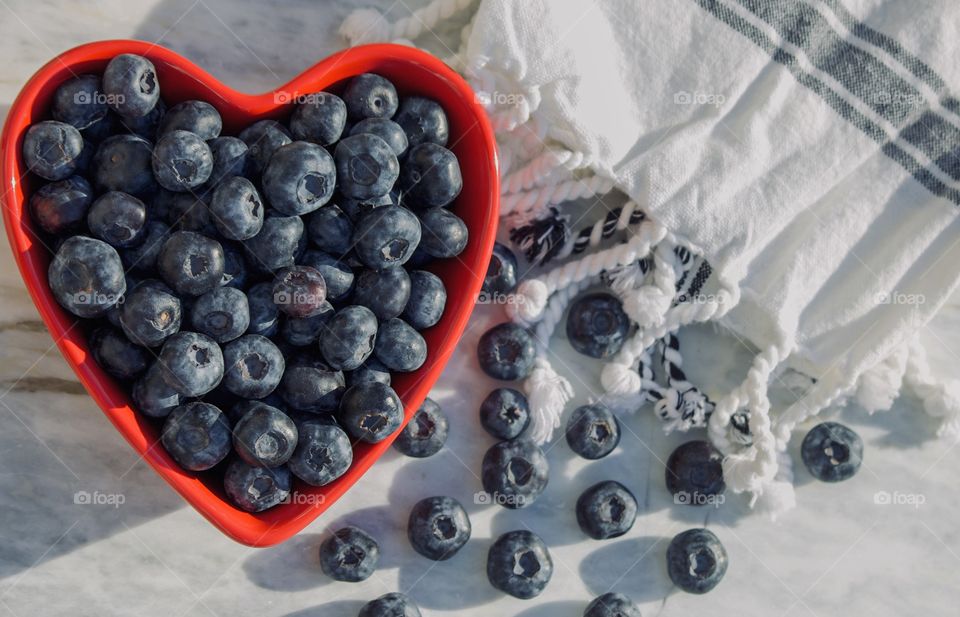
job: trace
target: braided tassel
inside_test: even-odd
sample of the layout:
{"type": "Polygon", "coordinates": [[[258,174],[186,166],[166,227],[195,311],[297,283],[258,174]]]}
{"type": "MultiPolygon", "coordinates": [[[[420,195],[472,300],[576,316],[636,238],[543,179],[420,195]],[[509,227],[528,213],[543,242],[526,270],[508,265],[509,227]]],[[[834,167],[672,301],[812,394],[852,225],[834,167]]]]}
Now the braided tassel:
{"type": "Polygon", "coordinates": [[[569,241],[569,216],[560,214],[556,208],[551,208],[548,216],[510,230],[510,239],[524,254],[532,264],[540,264],[548,260],[558,252],[569,241]]]}
{"type": "Polygon", "coordinates": [[[679,340],[672,332],[662,339],[662,363],[668,386],[655,406],[655,412],[660,419],[666,422],[663,430],[668,434],[675,430],[685,431],[706,426],[707,420],[715,405],[708,397],[688,381],[682,367],[682,358],[680,353],[679,340]]]}
{"type": "Polygon", "coordinates": [[[549,180],[556,181],[556,173],[560,171],[567,173],[582,166],[585,158],[582,153],[577,153],[567,150],[554,150],[550,149],[534,158],[523,167],[505,177],[501,183],[501,190],[503,194],[517,193],[547,184],[549,180]]]}
{"type": "Polygon", "coordinates": [[[614,181],[605,177],[592,175],[581,179],[574,179],[557,183],[534,188],[528,191],[504,195],[500,202],[501,216],[513,214],[521,214],[527,216],[536,216],[550,206],[573,200],[605,194],[611,191],[614,187],[614,181]]]}

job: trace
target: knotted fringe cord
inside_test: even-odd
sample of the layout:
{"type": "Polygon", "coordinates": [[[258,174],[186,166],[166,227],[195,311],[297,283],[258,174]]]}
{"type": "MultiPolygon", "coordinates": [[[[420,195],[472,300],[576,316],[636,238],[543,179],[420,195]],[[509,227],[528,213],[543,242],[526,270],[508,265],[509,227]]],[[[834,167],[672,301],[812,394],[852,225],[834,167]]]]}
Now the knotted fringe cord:
{"type": "Polygon", "coordinates": [[[946,439],[955,440],[960,439],[960,381],[953,379],[942,382],[933,376],[929,365],[925,349],[918,336],[910,341],[906,366],[905,381],[922,401],[926,413],[940,421],[937,436],[946,439]]]}
{"type": "Polygon", "coordinates": [[[683,370],[678,338],[672,333],[666,335],[661,342],[662,364],[667,381],[667,387],[662,389],[654,408],[656,414],[664,423],[664,431],[668,434],[674,430],[687,431],[693,428],[705,427],[709,416],[716,405],[704,394],[688,381],[683,370]]]}

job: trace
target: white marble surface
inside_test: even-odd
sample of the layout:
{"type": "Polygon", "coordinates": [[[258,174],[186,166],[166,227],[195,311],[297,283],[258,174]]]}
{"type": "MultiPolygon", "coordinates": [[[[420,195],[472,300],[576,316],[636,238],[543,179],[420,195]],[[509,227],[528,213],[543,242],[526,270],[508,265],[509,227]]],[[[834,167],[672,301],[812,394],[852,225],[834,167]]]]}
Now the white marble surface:
{"type": "MultiPolygon", "coordinates": [[[[493,383],[480,377],[472,353],[480,332],[502,318],[497,307],[481,307],[432,396],[445,407],[452,424],[448,447],[431,460],[406,460],[391,451],[350,494],[299,536],[276,548],[255,550],[232,543],[187,506],[134,455],[87,396],[53,346],[5,249],[0,259],[0,612],[16,617],[67,614],[161,616],[179,615],[352,616],[367,599],[395,589],[411,594],[427,615],[578,616],[591,598],[612,588],[634,597],[648,616],[956,614],[954,595],[960,569],[956,448],[932,439],[933,426],[910,396],[899,400],[892,411],[872,418],[852,408],[842,418],[862,434],[867,444],[865,468],[854,481],[833,487],[814,482],[801,467],[797,472],[799,507],[775,524],[751,515],[742,499],[732,496],[719,510],[675,507],[663,485],[663,462],[681,437],[664,438],[648,409],[624,420],[623,444],[607,459],[591,463],[576,458],[562,441],[550,449],[551,483],[541,500],[525,511],[509,511],[473,503],[480,460],[491,441],[476,424],[476,408],[493,383]],[[529,526],[547,541],[555,561],[554,579],[540,599],[526,602],[498,595],[488,585],[483,572],[487,547],[500,532],[529,526]],[[451,494],[466,505],[474,525],[473,540],[452,561],[435,564],[417,556],[407,545],[404,526],[409,508],[417,499],[434,494],[451,494]],[[676,532],[705,523],[719,535],[731,555],[725,582],[708,596],[690,596],[672,590],[662,565],[666,544],[676,532]],[[581,491],[595,481],[613,478],[627,484],[641,500],[641,514],[628,536],[605,542],[586,541],[576,526],[572,505],[581,491]],[[368,528],[384,547],[381,567],[372,579],[355,585],[330,582],[318,569],[316,550],[327,529],[348,522],[368,528]],[[877,490],[923,495],[923,506],[874,504],[877,490]],[[77,491],[123,495],[121,506],[74,504],[77,491]]],[[[227,0],[73,1],[0,0],[0,114],[4,114],[26,78],[52,55],[87,40],[126,37],[160,40],[238,88],[262,91],[286,80],[342,44],[334,30],[349,8],[349,2],[227,0]]],[[[742,376],[750,353],[737,341],[703,328],[682,332],[691,376],[715,393],[742,376]]],[[[960,337],[960,304],[953,302],[924,334],[937,364],[947,371],[957,366],[960,337]]],[[[598,364],[578,359],[560,335],[555,346],[583,401],[598,387],[598,364]]],[[[426,46],[446,55],[442,41],[427,36],[426,46]]],[[[396,16],[410,9],[400,0],[391,7],[396,16]]]]}

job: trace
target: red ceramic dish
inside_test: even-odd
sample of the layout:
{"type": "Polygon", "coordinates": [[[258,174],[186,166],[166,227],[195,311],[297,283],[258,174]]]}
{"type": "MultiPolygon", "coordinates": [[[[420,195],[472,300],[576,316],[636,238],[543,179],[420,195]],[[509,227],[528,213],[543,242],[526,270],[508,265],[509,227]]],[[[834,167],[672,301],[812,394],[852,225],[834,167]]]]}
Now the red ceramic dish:
{"type": "Polygon", "coordinates": [[[390,446],[392,438],[374,445],[360,444],[354,448],[354,463],[346,475],[322,489],[298,484],[297,498],[263,513],[251,514],[237,509],[225,497],[218,479],[180,469],[159,443],[158,425],[133,410],[125,389],[99,367],[88,352],[86,338],[76,319],[57,304],[46,283],[50,253],[35,233],[25,204],[39,182],[28,173],[21,157],[21,139],[31,123],[48,118],[50,101],[57,86],[75,74],[101,73],[109,60],[119,53],[135,53],[149,58],[157,68],[163,98],[170,104],[189,99],[207,100],[221,111],[225,134],[236,134],[245,126],[261,118],[285,119],[299,96],[323,90],[337,91],[350,76],[373,71],[392,80],[401,96],[422,95],[435,99],[445,108],[450,124],[450,146],[462,166],[464,188],[453,209],[466,223],[471,238],[460,258],[444,260],[428,268],[442,278],[448,290],[448,304],[441,322],[423,333],[429,347],[427,363],[416,372],[394,376],[394,386],[404,403],[407,419],[417,409],[440,374],[466,326],[485,274],[496,232],[499,188],[495,141],[483,109],[476,103],[473,91],[459,75],[435,57],[404,45],[370,45],[349,49],[325,59],[275,91],[252,96],[232,90],[189,61],[168,49],[147,42],[118,40],[92,43],[67,51],[44,66],[27,83],[9,111],[0,142],[4,187],[4,219],[9,240],[29,292],[60,350],[94,400],[129,443],[184,499],[227,535],[249,546],[267,546],[282,542],[301,530],[348,490],[390,446]]]}

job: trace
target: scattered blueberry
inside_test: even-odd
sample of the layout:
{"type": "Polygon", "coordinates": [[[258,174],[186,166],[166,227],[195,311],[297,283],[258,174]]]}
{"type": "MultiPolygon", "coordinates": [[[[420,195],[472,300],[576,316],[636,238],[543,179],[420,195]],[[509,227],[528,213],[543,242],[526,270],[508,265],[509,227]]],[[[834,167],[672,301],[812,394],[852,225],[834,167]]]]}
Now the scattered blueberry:
{"type": "Polygon", "coordinates": [[[222,120],[220,115],[214,107],[205,101],[191,100],[176,104],[166,111],[159,126],[158,137],[177,130],[187,131],[206,141],[212,140],[218,137],[222,129],[222,120]]]}
{"type": "Polygon", "coordinates": [[[393,592],[384,595],[364,605],[361,609],[357,617],[421,617],[421,613],[415,603],[408,597],[401,593],[393,592]]]}
{"type": "Polygon", "coordinates": [[[854,476],[860,468],[863,458],[863,442],[857,433],[844,425],[834,422],[824,422],[811,429],[804,438],[801,447],[801,456],[805,466],[814,477],[825,482],[838,482],[846,480],[854,476]]]}
{"type": "Polygon", "coordinates": [[[239,456],[250,465],[272,468],[286,463],[296,447],[298,438],[297,427],[289,417],[278,409],[264,403],[253,404],[233,428],[233,446],[239,456]]]}
{"type": "Polygon", "coordinates": [[[438,323],[444,312],[447,296],[445,287],[441,279],[430,272],[420,270],[416,270],[409,273],[410,285],[410,294],[402,313],[403,319],[418,331],[431,327],[438,323]]]}
{"type": "Polygon", "coordinates": [[[390,147],[397,157],[401,157],[406,151],[408,147],[408,139],[402,127],[397,123],[385,118],[367,118],[355,124],[350,130],[350,136],[365,133],[376,135],[385,141],[390,147]]]}
{"type": "Polygon", "coordinates": [[[535,358],[535,343],[529,331],[521,326],[509,322],[495,326],[482,335],[478,344],[478,358],[480,366],[487,375],[496,379],[510,381],[526,378],[532,370],[535,358]]]}
{"type": "Polygon", "coordinates": [[[636,518],[638,507],[635,497],[626,487],[616,481],[604,481],[591,486],[577,499],[576,514],[578,523],[582,531],[591,538],[599,540],[618,537],[630,530],[636,518]]]}
{"type": "Polygon", "coordinates": [[[137,410],[151,417],[165,417],[181,404],[180,395],[164,381],[160,364],[156,361],[134,384],[132,391],[132,398],[136,406],[137,410]]]}
{"type": "Polygon", "coordinates": [[[183,192],[200,186],[208,180],[213,170],[213,159],[211,150],[203,139],[191,132],[180,130],[175,130],[161,136],[154,147],[152,164],[155,178],[162,187],[175,192],[183,192]]]}
{"type": "Polygon", "coordinates": [[[196,298],[190,310],[190,319],[194,330],[210,337],[218,343],[225,343],[233,340],[242,335],[247,330],[249,323],[249,308],[246,295],[240,290],[230,287],[218,287],[196,298]]]}
{"type": "Polygon", "coordinates": [[[112,58],[103,72],[103,91],[107,96],[107,103],[112,110],[123,116],[134,118],[145,116],[154,108],[159,98],[160,88],[154,65],[144,57],[131,54],[121,54],[112,58]]]}
{"type": "Polygon", "coordinates": [[[73,176],[63,180],[44,185],[33,194],[28,203],[34,220],[47,232],[56,235],[81,231],[95,193],[89,183],[82,176],[73,176]]]}
{"type": "Polygon", "coordinates": [[[621,436],[619,423],[615,416],[606,406],[595,404],[578,407],[571,415],[568,421],[565,432],[567,442],[573,451],[584,458],[593,460],[603,458],[612,452],[618,444],[621,436]]]}
{"type": "Polygon", "coordinates": [[[450,258],[459,255],[466,247],[468,240],[468,231],[464,222],[449,210],[441,208],[431,208],[419,214],[422,231],[421,241],[419,247],[432,257],[439,258],[450,258]]]}
{"type": "Polygon", "coordinates": [[[355,228],[353,238],[356,253],[362,263],[369,268],[377,270],[403,265],[410,257],[421,240],[421,225],[416,216],[408,210],[399,206],[384,206],[372,210],[361,218],[355,228]]]}
{"type": "Polygon", "coordinates": [[[406,270],[402,268],[388,268],[382,271],[370,270],[363,270],[356,279],[356,285],[352,301],[357,304],[365,306],[374,312],[378,320],[383,321],[389,320],[399,316],[407,305],[411,295],[411,279],[406,270]]]}
{"type": "Polygon", "coordinates": [[[353,462],[352,445],[346,432],[334,423],[320,419],[311,419],[298,424],[298,441],[296,449],[288,462],[288,466],[292,473],[304,482],[313,486],[325,486],[345,474],[353,462]]]}
{"type": "Polygon", "coordinates": [[[352,247],[353,224],[349,217],[336,205],[329,204],[316,210],[310,215],[307,227],[309,238],[314,245],[323,251],[335,256],[345,255],[352,247]]]}
{"type": "Polygon", "coordinates": [[[407,535],[411,545],[415,551],[431,560],[442,561],[452,558],[470,539],[471,527],[468,515],[460,503],[449,497],[437,496],[424,499],[414,505],[408,519],[407,535]]]}
{"type": "Polygon", "coordinates": [[[22,149],[24,160],[29,170],[44,179],[54,181],[64,180],[76,172],[81,152],[84,146],[83,139],[79,131],[71,125],[55,121],[43,121],[30,126],[24,137],[22,149]]]}
{"type": "Polygon", "coordinates": [[[283,375],[278,391],[282,399],[293,409],[301,411],[331,413],[337,410],[346,387],[343,373],[326,366],[321,363],[299,363],[287,367],[283,375]]]}
{"type": "Polygon", "coordinates": [[[336,182],[339,189],[344,195],[356,199],[367,199],[381,196],[389,193],[400,174],[400,166],[396,155],[390,145],[378,136],[368,133],[360,133],[342,139],[335,148],[336,182]]]}
{"type": "Polygon", "coordinates": [[[393,318],[381,324],[377,333],[374,351],[377,359],[383,364],[394,371],[403,372],[409,372],[419,369],[426,361],[428,350],[425,340],[417,331],[400,318],[393,318]]]}
{"type": "Polygon", "coordinates": [[[339,418],[346,430],[354,437],[368,443],[377,443],[394,433],[402,424],[404,417],[403,405],[396,393],[391,387],[377,382],[366,382],[351,387],[343,394],[339,411],[339,418]]]}
{"type": "Polygon", "coordinates": [[[250,465],[242,460],[236,459],[229,464],[224,475],[224,490],[233,503],[247,512],[260,512],[284,502],[289,498],[292,488],[292,479],[290,471],[285,467],[270,468],[250,465]]]}
{"type": "Polygon", "coordinates": [[[347,111],[345,103],[336,95],[325,92],[319,92],[311,95],[297,106],[290,119],[290,131],[295,139],[312,142],[325,146],[333,144],[340,139],[346,123],[347,111]]]}
{"type": "Polygon", "coordinates": [[[101,91],[101,77],[94,75],[86,74],[77,76],[65,82],[55,90],[51,110],[51,114],[55,120],[74,126],[78,130],[86,129],[106,117],[109,110],[106,102],[106,98],[101,91]]]}
{"type": "Polygon", "coordinates": [[[399,103],[397,93],[392,83],[388,80],[371,72],[353,77],[344,92],[343,97],[349,116],[354,119],[373,118],[390,118],[396,113],[399,103]]]}
{"type": "Polygon", "coordinates": [[[273,154],[264,170],[262,181],[264,194],[271,206],[282,214],[291,215],[301,215],[314,211],[327,203],[333,194],[336,183],[336,171],[332,156],[321,146],[303,141],[296,141],[280,147],[273,154]]]}
{"type": "Polygon", "coordinates": [[[436,102],[426,98],[413,96],[403,99],[400,103],[399,108],[393,120],[400,125],[406,134],[410,146],[416,146],[422,143],[429,142],[444,146],[448,143],[449,135],[449,124],[445,113],[440,105],[436,102]]]}
{"type": "Polygon", "coordinates": [[[680,588],[688,593],[702,594],[710,591],[721,581],[727,570],[728,560],[726,551],[716,535],[706,529],[691,529],[681,533],[674,537],[667,549],[667,566],[670,579],[680,588]]]}
{"type": "Polygon", "coordinates": [[[520,599],[528,599],[538,596],[549,582],[553,571],[553,563],[546,545],[538,536],[528,530],[519,530],[506,533],[500,536],[489,549],[487,563],[487,577],[493,587],[503,592],[520,599]]]}
{"type": "Polygon", "coordinates": [[[235,176],[224,180],[215,189],[210,203],[209,210],[213,224],[224,237],[231,240],[246,240],[257,235],[263,226],[265,209],[258,191],[252,181],[240,176],[235,176]]]}
{"type": "Polygon", "coordinates": [[[182,305],[180,299],[165,285],[158,280],[149,279],[140,283],[126,296],[125,301],[120,308],[120,323],[124,333],[131,341],[146,347],[156,347],[162,344],[167,338],[180,330],[182,319],[182,305]]]}
{"type": "Polygon", "coordinates": [[[299,216],[285,216],[267,215],[259,233],[253,237],[244,241],[243,244],[251,264],[265,271],[272,272],[284,267],[292,266],[304,245],[304,223],[299,216]]]}
{"type": "Polygon", "coordinates": [[[701,440],[685,442],[673,451],[667,461],[665,475],[666,485],[669,491],[674,495],[677,502],[689,505],[706,505],[710,498],[723,493],[725,489],[722,465],[723,455],[709,442],[701,440]]]}
{"type": "Polygon", "coordinates": [[[589,604],[582,617],[641,617],[641,613],[639,607],[631,600],[623,594],[612,592],[608,592],[596,598],[589,604]]]}
{"type": "Polygon", "coordinates": [[[333,368],[339,370],[352,370],[360,366],[373,352],[377,336],[378,326],[377,319],[371,310],[358,305],[352,305],[344,308],[336,312],[325,325],[320,338],[320,349],[325,360],[333,368]]]}
{"type": "Polygon", "coordinates": [[[364,531],[354,526],[349,526],[337,530],[321,544],[319,551],[319,558],[322,571],[328,576],[338,581],[345,582],[358,582],[368,579],[376,569],[380,559],[380,547],[374,538],[364,531]]]}
{"type": "Polygon", "coordinates": [[[110,374],[119,379],[132,379],[147,369],[148,363],[148,355],[143,348],[133,343],[121,332],[110,326],[104,326],[92,332],[88,339],[90,348],[95,360],[110,374]]]}
{"type": "Polygon", "coordinates": [[[162,247],[157,259],[157,268],[166,283],[180,295],[197,296],[212,290],[220,285],[224,269],[224,254],[222,246],[219,242],[196,232],[178,231],[171,234],[162,247]]]}
{"type": "Polygon", "coordinates": [[[444,147],[435,143],[425,142],[410,148],[401,171],[400,178],[401,187],[419,207],[429,208],[447,206],[459,195],[463,185],[460,167],[456,156],[444,147]]]}
{"type": "Polygon", "coordinates": [[[444,445],[447,439],[449,423],[439,404],[427,397],[421,406],[397,437],[393,444],[394,448],[407,456],[418,458],[425,458],[435,455],[444,445]]]}
{"type": "Polygon", "coordinates": [[[101,316],[122,300],[126,285],[122,263],[115,249],[102,241],[82,236],[73,236],[61,244],[48,268],[48,282],[55,298],[60,305],[78,317],[92,318],[101,316]]]}
{"type": "Polygon", "coordinates": [[[141,195],[155,188],[156,184],[152,169],[153,145],[148,141],[135,135],[114,135],[101,142],[95,153],[92,164],[92,174],[95,186],[103,191],[119,191],[135,195],[141,195]]]}
{"type": "Polygon", "coordinates": [[[143,202],[131,195],[117,191],[112,191],[103,194],[94,201],[89,210],[87,217],[87,224],[93,236],[117,248],[129,247],[139,243],[142,239],[146,221],[146,207],[143,202]]]}
{"type": "Polygon", "coordinates": [[[274,302],[282,312],[293,318],[303,318],[312,317],[324,312],[326,307],[326,286],[324,278],[318,270],[308,266],[293,266],[279,271],[276,275],[273,288],[274,302]]]}
{"type": "Polygon", "coordinates": [[[570,307],[566,324],[566,333],[572,347],[578,352],[597,359],[607,358],[618,352],[626,339],[630,328],[630,319],[623,310],[621,302],[617,297],[609,293],[598,292],[585,295],[575,300],[570,307]]]}
{"type": "Polygon", "coordinates": [[[543,491],[548,484],[549,467],[546,457],[540,447],[525,439],[517,439],[498,443],[488,449],[483,459],[481,477],[484,490],[491,495],[496,503],[510,509],[519,509],[531,505],[543,491]]]}
{"type": "Polygon", "coordinates": [[[273,120],[261,120],[251,125],[239,133],[239,138],[248,145],[247,158],[249,171],[256,175],[263,172],[273,154],[276,150],[292,141],[288,130],[281,124],[273,120]]]}
{"type": "Polygon", "coordinates": [[[526,397],[520,392],[514,389],[506,388],[499,388],[494,390],[485,398],[480,407],[480,422],[484,429],[494,437],[503,440],[509,440],[519,437],[526,429],[530,420],[529,406],[526,397]]]}
{"type": "Polygon", "coordinates": [[[482,288],[483,293],[489,296],[509,294],[516,288],[518,281],[518,266],[516,257],[508,247],[500,243],[495,243],[482,288]]]}
{"type": "Polygon", "coordinates": [[[167,338],[159,355],[164,380],[181,395],[187,397],[196,397],[201,396],[214,389],[221,381],[224,369],[222,352],[216,342],[203,334],[181,331],[167,338]]]}
{"type": "Polygon", "coordinates": [[[167,417],[162,430],[161,441],[167,451],[181,467],[191,471],[200,471],[209,469],[219,463],[229,454],[231,443],[231,429],[226,416],[215,406],[202,402],[191,402],[175,408],[167,417]]]}

